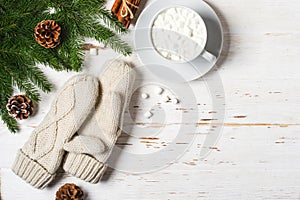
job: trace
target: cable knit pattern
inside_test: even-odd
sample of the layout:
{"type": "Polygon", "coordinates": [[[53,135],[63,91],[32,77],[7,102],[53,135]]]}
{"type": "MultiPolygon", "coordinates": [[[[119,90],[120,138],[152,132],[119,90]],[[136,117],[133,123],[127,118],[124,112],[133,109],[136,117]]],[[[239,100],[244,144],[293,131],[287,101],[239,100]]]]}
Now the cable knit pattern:
{"type": "Polygon", "coordinates": [[[33,132],[30,138],[19,152],[12,168],[15,173],[36,188],[43,188],[49,184],[54,177],[57,170],[61,163],[64,153],[63,145],[72,139],[72,137],[82,124],[95,105],[98,96],[99,88],[98,80],[90,76],[84,75],[80,75],[74,77],[68,81],[57,95],[52,105],[50,110],[44,119],[40,124],[33,132]]]}
{"type": "Polygon", "coordinates": [[[63,167],[65,171],[81,179],[91,183],[98,183],[106,169],[106,162],[120,134],[124,111],[127,105],[132,93],[133,84],[135,79],[135,73],[128,64],[120,60],[115,60],[107,62],[105,71],[100,76],[101,98],[97,104],[94,112],[92,112],[79,130],[77,135],[69,142],[65,146],[65,150],[69,152],[66,157],[63,167]],[[97,148],[93,147],[98,144],[97,148]],[[79,151],[78,146],[81,146],[79,151]]]}

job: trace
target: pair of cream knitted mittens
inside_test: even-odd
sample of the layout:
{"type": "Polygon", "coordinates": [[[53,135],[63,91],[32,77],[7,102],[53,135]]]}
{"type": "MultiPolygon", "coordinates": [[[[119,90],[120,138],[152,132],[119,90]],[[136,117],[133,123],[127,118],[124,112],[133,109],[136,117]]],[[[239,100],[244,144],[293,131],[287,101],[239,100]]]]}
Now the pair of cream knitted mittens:
{"type": "Polygon", "coordinates": [[[75,76],[66,83],[58,94],[53,103],[50,110],[42,122],[33,132],[31,136],[24,146],[18,152],[13,168],[14,173],[33,186],[41,189],[45,187],[54,179],[56,172],[61,165],[65,171],[81,179],[91,183],[95,183],[99,182],[106,168],[106,162],[121,131],[122,121],[124,110],[132,93],[132,89],[135,78],[135,73],[127,64],[120,60],[114,60],[107,63],[107,68],[100,76],[100,80],[88,75],[83,75],[75,76]]]}

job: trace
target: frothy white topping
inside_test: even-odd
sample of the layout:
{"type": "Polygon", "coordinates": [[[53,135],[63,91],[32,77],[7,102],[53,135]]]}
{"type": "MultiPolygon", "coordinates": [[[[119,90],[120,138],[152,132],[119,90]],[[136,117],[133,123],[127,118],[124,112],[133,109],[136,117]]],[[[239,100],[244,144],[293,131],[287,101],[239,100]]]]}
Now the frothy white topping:
{"type": "Polygon", "coordinates": [[[170,60],[175,61],[189,61],[199,55],[203,49],[206,41],[206,29],[204,24],[200,16],[195,12],[189,9],[182,7],[177,7],[171,8],[165,10],[158,15],[154,21],[152,29],[152,41],[154,46],[159,53],[164,57],[170,60]]]}

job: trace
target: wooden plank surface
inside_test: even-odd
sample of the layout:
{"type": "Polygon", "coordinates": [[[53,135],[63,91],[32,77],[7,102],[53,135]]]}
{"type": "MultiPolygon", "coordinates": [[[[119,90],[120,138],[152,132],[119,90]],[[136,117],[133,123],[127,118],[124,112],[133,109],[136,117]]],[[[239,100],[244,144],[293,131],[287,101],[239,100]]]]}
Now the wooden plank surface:
{"type": "MultiPolygon", "coordinates": [[[[17,151],[29,137],[32,131],[44,117],[57,91],[69,77],[76,73],[56,72],[47,68],[42,68],[56,88],[49,94],[44,94],[36,115],[30,119],[21,123],[21,132],[12,135],[1,124],[0,135],[1,200],[30,199],[54,199],[55,192],[62,183],[73,182],[81,186],[88,195],[87,200],[100,199],[252,199],[300,199],[300,98],[299,69],[300,37],[300,0],[228,0],[224,1],[206,0],[215,9],[220,17],[225,30],[225,47],[217,68],[210,72],[204,79],[200,79],[189,84],[196,97],[196,105],[167,107],[165,111],[170,117],[167,122],[155,122],[146,120],[142,115],[147,109],[147,103],[140,101],[136,92],[131,104],[137,125],[133,127],[128,120],[124,125],[140,136],[122,134],[117,146],[124,151],[113,165],[116,169],[109,169],[101,183],[92,185],[62,173],[51,186],[41,191],[34,189],[12,173],[10,169],[17,151]],[[185,144],[178,142],[170,146],[174,135],[170,134],[182,126],[188,126],[196,128],[191,134],[193,140],[180,157],[169,164],[165,163],[162,168],[153,172],[136,174],[131,171],[124,172],[126,167],[126,152],[137,155],[158,153],[170,145],[169,152],[175,152],[185,144]],[[203,145],[212,128],[223,127],[215,145],[209,147],[210,154],[201,160],[200,152],[204,149],[203,145]],[[207,82],[217,77],[221,77],[224,95],[217,94],[207,89],[207,82]],[[155,140],[151,140],[151,132],[161,128],[167,130],[155,140]],[[211,99],[219,99],[224,105],[214,105],[211,99]],[[188,120],[184,121],[176,117],[182,113],[186,115],[188,120]],[[223,109],[225,110],[224,124],[221,123],[223,119],[218,118],[223,109]],[[197,114],[198,118],[191,118],[197,114]]],[[[106,60],[118,56],[111,50],[101,50],[98,56],[87,55],[85,72],[96,75],[102,70],[102,65],[106,60]]],[[[135,55],[125,58],[136,66],[140,65],[135,55]]],[[[147,74],[143,74],[137,78],[142,83],[152,79],[147,74]]],[[[152,161],[142,160],[137,163],[133,163],[136,167],[152,161]]],[[[160,112],[159,108],[155,107],[153,112],[160,112]]],[[[161,157],[162,164],[166,157],[161,157]]],[[[153,102],[148,102],[152,107],[153,102]]]]}

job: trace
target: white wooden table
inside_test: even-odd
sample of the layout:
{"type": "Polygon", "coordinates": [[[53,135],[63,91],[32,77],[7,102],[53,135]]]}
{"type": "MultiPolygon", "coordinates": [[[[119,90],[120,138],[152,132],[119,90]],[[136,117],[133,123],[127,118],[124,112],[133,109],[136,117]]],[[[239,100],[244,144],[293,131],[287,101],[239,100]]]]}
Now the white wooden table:
{"type": "MultiPolygon", "coordinates": [[[[209,96],[205,89],[205,80],[192,81],[191,86],[197,97],[197,104],[201,114],[194,126],[198,129],[192,134],[196,137],[183,156],[176,160],[170,165],[154,172],[137,174],[110,169],[106,174],[103,181],[96,185],[89,184],[65,174],[60,174],[56,181],[44,190],[38,190],[34,189],[12,173],[10,169],[17,151],[29,137],[32,131],[39,123],[47,112],[54,95],[64,82],[76,73],[56,72],[48,68],[43,69],[55,87],[52,93],[43,95],[36,115],[30,119],[22,122],[20,132],[16,134],[10,134],[2,124],[0,134],[1,199],[8,200],[31,199],[35,200],[55,198],[55,192],[63,183],[70,182],[78,184],[87,194],[87,200],[148,199],[284,199],[300,199],[300,96],[298,92],[300,88],[300,59],[300,0],[228,0],[224,1],[206,0],[216,10],[222,21],[225,31],[225,44],[219,67],[211,72],[207,77],[221,76],[225,95],[216,97],[225,102],[224,108],[226,112],[222,132],[218,141],[215,145],[210,147],[211,153],[202,160],[199,155],[203,144],[205,134],[211,127],[211,122],[218,119],[210,120],[216,111],[211,105],[209,96]]],[[[157,153],[168,145],[162,137],[152,138],[137,138],[130,135],[122,135],[117,145],[125,152],[131,152],[132,154],[157,153]]],[[[172,123],[162,124],[157,123],[153,124],[144,119],[141,113],[146,106],[137,97],[132,100],[131,104],[136,110],[136,122],[144,128],[145,132],[153,127],[158,128],[163,127],[171,132],[180,126],[188,123],[173,119],[172,123]]],[[[100,73],[102,64],[108,59],[117,56],[112,50],[102,50],[98,56],[87,55],[86,67],[83,71],[93,74],[100,73]]],[[[181,110],[187,115],[194,110],[182,107],[178,110],[171,108],[167,113],[172,115],[181,110]]],[[[121,154],[115,168],[121,168],[126,161],[121,154]]],[[[133,56],[126,59],[137,65],[136,58],[133,56]]],[[[172,148],[176,151],[182,144],[178,141],[172,148]]],[[[142,82],[147,79],[147,75],[137,77],[142,82]]],[[[138,167],[142,163],[130,163],[138,167]]]]}

